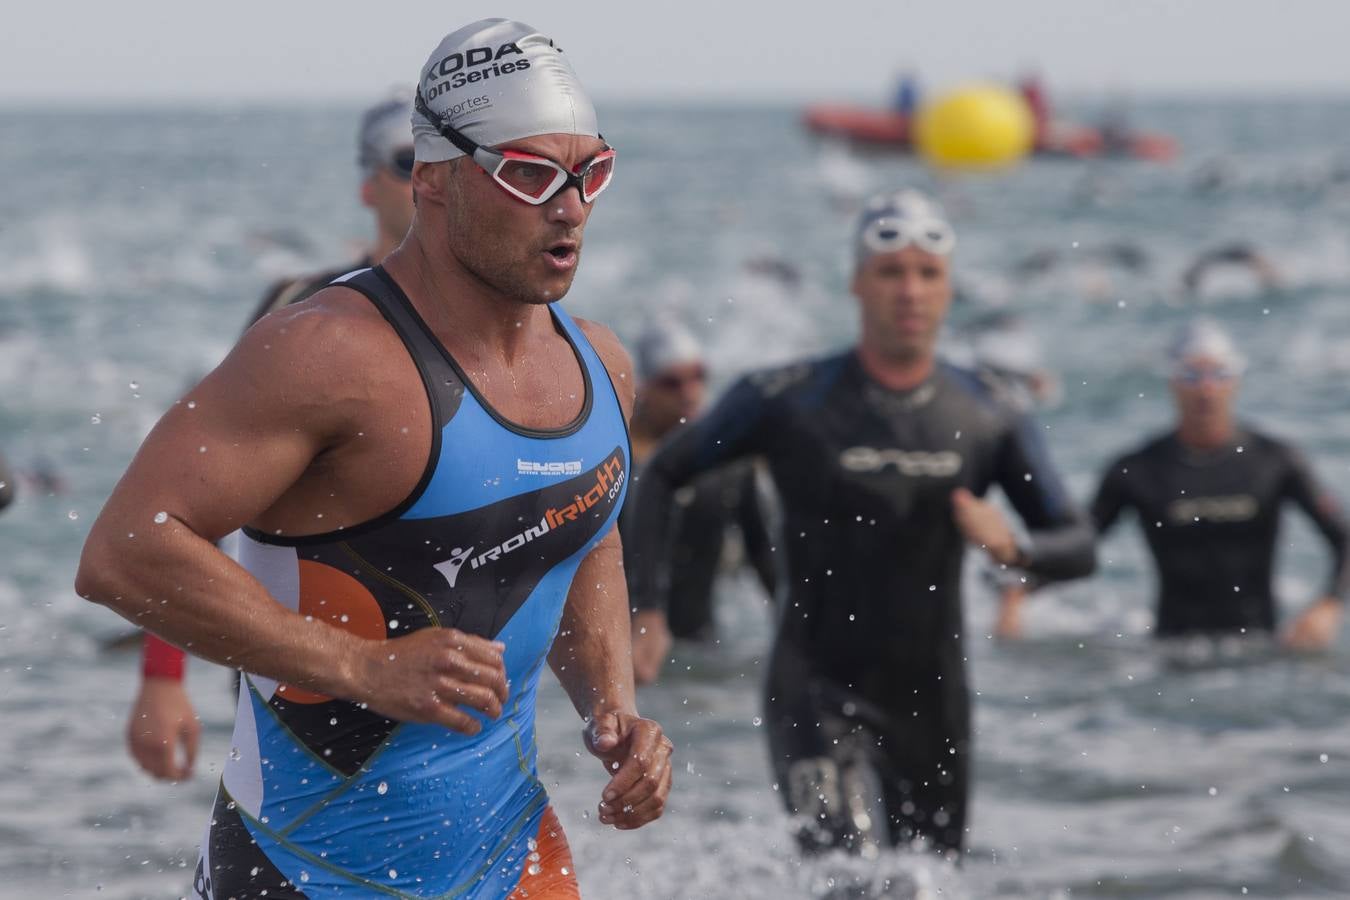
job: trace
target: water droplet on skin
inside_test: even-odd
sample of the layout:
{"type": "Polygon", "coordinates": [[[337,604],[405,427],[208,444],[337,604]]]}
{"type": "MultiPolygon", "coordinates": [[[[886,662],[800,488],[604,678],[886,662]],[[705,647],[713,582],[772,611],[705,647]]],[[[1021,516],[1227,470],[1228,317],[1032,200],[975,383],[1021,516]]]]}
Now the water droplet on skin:
{"type": "Polygon", "coordinates": [[[388,872],[389,878],[394,879],[398,878],[398,873],[396,869],[391,868],[388,872]]]}
{"type": "Polygon", "coordinates": [[[533,876],[535,875],[539,875],[542,870],[540,865],[536,863],[532,863],[528,868],[528,873],[533,876]]]}
{"type": "Polygon", "coordinates": [[[387,782],[381,781],[377,786],[377,793],[380,795],[386,795],[389,789],[387,782]]]}
{"type": "Polygon", "coordinates": [[[153,519],[155,524],[163,524],[167,522],[168,518],[168,514],[164,510],[156,513],[153,519]]]}
{"type": "Polygon", "coordinates": [[[194,401],[189,401],[187,404],[188,409],[195,409],[196,407],[196,402],[194,401]]]}
{"type": "Polygon", "coordinates": [[[393,630],[397,629],[399,626],[399,620],[395,619],[391,619],[388,624],[390,629],[393,630]]]}
{"type": "Polygon", "coordinates": [[[341,622],[345,623],[349,621],[349,617],[347,614],[343,614],[339,617],[341,622]]]}

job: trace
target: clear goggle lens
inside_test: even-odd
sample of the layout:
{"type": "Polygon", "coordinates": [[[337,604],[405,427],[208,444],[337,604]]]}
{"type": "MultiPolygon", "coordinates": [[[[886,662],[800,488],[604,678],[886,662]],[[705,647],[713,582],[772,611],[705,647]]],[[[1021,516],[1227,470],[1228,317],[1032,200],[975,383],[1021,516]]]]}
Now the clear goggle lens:
{"type": "Polygon", "coordinates": [[[915,221],[890,218],[882,218],[867,224],[862,235],[863,243],[874,253],[885,253],[897,251],[908,245],[913,245],[924,251],[938,255],[949,255],[955,247],[955,233],[946,222],[939,220],[915,221]]]}
{"type": "Polygon", "coordinates": [[[584,202],[592,202],[611,182],[614,168],[615,150],[606,149],[583,165],[577,172],[569,172],[553,160],[516,151],[502,151],[500,162],[489,171],[496,182],[514,196],[533,205],[539,205],[548,201],[566,185],[576,183],[584,202]]]}

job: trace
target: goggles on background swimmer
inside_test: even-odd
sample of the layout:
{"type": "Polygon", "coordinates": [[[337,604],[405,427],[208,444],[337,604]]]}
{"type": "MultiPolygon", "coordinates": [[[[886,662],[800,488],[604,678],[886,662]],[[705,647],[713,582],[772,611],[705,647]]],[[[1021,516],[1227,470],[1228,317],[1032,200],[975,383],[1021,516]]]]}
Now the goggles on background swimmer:
{"type": "Polygon", "coordinates": [[[410,180],[415,162],[415,151],[412,145],[397,148],[385,163],[385,167],[389,172],[402,180],[410,180]]]}
{"type": "Polygon", "coordinates": [[[569,171],[552,159],[520,151],[509,150],[499,151],[481,146],[451,126],[427,106],[419,89],[414,107],[453,145],[467,155],[505,191],[520,200],[532,205],[542,205],[567,188],[575,185],[583,202],[590,203],[611,183],[616,151],[606,144],[603,150],[573,171],[569,171]]]}
{"type": "Polygon", "coordinates": [[[912,219],[884,216],[865,223],[858,238],[870,252],[877,254],[897,251],[911,244],[922,250],[936,255],[947,256],[953,251],[956,241],[954,230],[944,221],[935,218],[916,221],[912,219]]]}
{"type": "Polygon", "coordinates": [[[1207,381],[1219,383],[1227,383],[1235,380],[1241,376],[1241,368],[1233,365],[1223,365],[1216,367],[1201,367],[1184,364],[1180,364],[1173,369],[1172,376],[1177,382],[1189,386],[1195,386],[1207,381]]]}

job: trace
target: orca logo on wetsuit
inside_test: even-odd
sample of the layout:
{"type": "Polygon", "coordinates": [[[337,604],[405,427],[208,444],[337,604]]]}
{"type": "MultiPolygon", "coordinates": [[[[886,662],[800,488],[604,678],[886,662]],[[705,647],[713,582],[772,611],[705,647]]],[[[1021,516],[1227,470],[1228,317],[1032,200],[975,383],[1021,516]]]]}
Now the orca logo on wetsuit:
{"type": "Polygon", "coordinates": [[[963,461],[961,455],[954,451],[906,451],[895,448],[881,449],[859,446],[846,449],[839,456],[840,465],[848,471],[873,473],[892,466],[901,474],[914,477],[951,477],[961,470],[963,461]]]}
{"type": "Polygon", "coordinates": [[[1250,495],[1231,495],[1227,496],[1191,498],[1177,500],[1168,505],[1168,515],[1174,524],[1184,525],[1204,522],[1219,523],[1245,522],[1255,518],[1259,511],[1259,501],[1250,495]]]}

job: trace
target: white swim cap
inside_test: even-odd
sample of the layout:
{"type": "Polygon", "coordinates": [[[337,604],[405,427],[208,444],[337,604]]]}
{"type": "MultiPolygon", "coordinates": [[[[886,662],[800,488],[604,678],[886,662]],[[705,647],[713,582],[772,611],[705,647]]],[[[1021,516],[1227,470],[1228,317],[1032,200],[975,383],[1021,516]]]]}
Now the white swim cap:
{"type": "Polygon", "coordinates": [[[893,252],[911,244],[931,253],[946,256],[955,248],[955,234],[939,205],[917,190],[904,189],[877,195],[869,200],[859,217],[855,231],[855,264],[860,264],[872,255],[893,252]]]}
{"type": "MultiPolygon", "coordinates": [[[[511,20],[497,18],[481,20],[445,36],[422,69],[418,84],[422,98],[432,112],[473,141],[486,147],[541,134],[559,133],[599,137],[596,112],[563,51],[553,41],[530,26],[511,20]]],[[[414,111],[411,118],[417,161],[438,162],[464,156],[421,114],[414,111]]]]}
{"type": "Polygon", "coordinates": [[[673,319],[663,317],[656,320],[644,330],[635,343],[634,363],[639,378],[645,380],[651,378],[676,365],[704,362],[704,355],[700,343],[689,330],[673,319]]]}
{"type": "Polygon", "coordinates": [[[409,123],[413,107],[412,92],[406,89],[400,89],[391,93],[383,100],[370,107],[363,113],[358,132],[358,164],[369,173],[380,166],[389,167],[394,165],[396,151],[413,146],[413,138],[409,123]]]}
{"type": "Polygon", "coordinates": [[[1174,370],[1184,364],[1186,360],[1197,357],[1211,359],[1236,375],[1242,374],[1246,366],[1246,359],[1238,350],[1228,333],[1215,320],[1205,317],[1199,317],[1186,324],[1177,334],[1169,350],[1168,360],[1174,370]]]}

